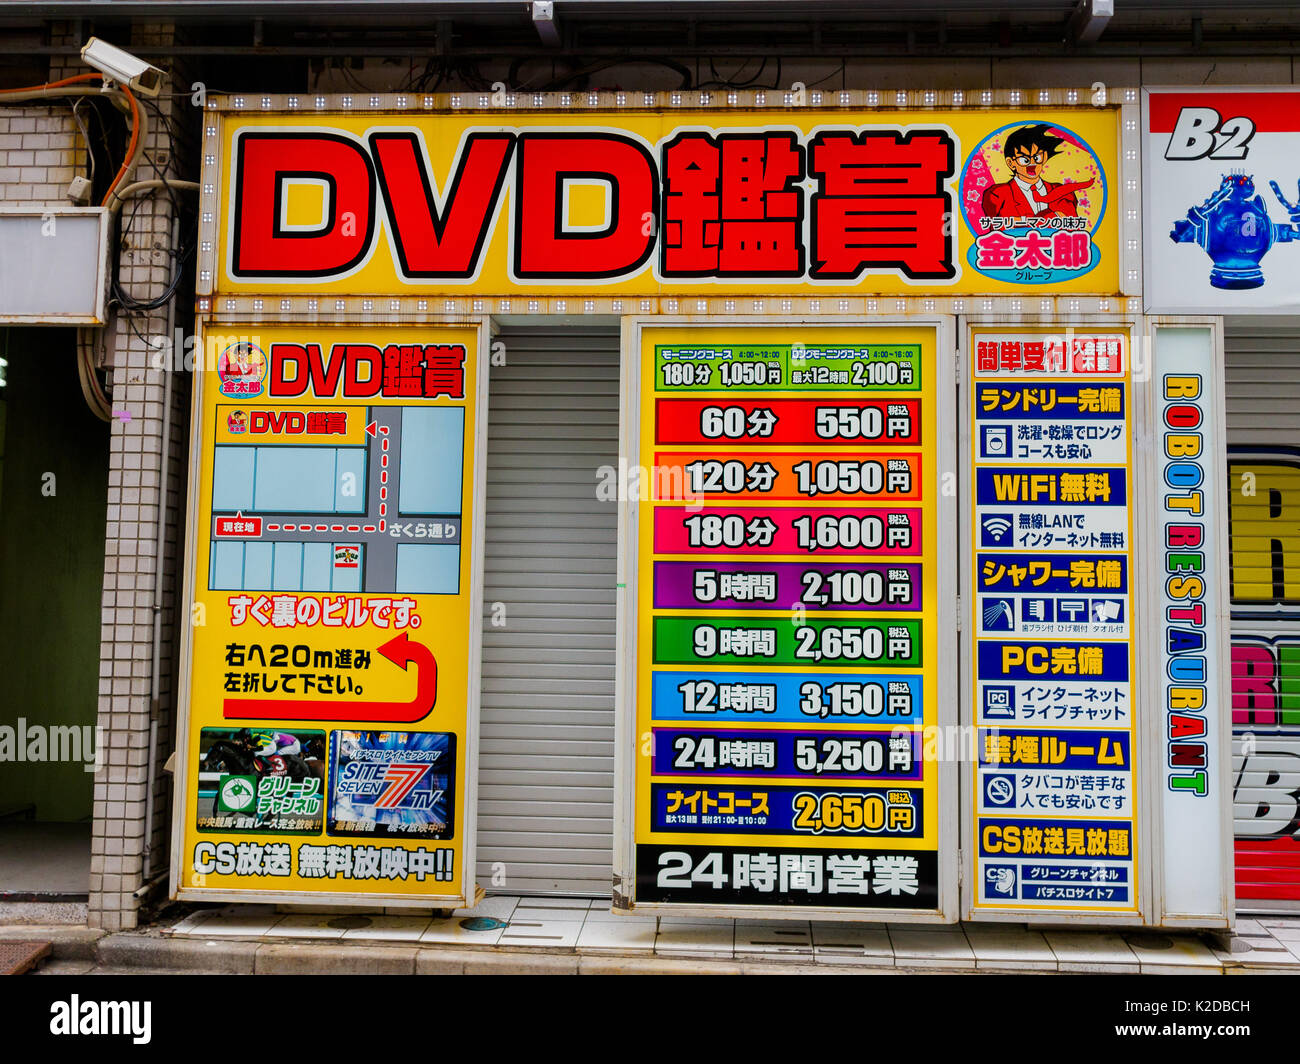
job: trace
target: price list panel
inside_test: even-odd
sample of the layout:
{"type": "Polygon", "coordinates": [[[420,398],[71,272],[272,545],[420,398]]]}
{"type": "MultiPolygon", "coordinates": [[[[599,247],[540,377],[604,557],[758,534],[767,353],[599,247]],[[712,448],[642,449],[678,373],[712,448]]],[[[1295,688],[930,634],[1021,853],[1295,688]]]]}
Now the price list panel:
{"type": "Polygon", "coordinates": [[[628,481],[637,492],[636,619],[635,893],[637,903],[932,912],[940,908],[938,766],[926,753],[938,717],[938,490],[934,327],[741,326],[655,327],[641,331],[639,455],[628,481]]]}

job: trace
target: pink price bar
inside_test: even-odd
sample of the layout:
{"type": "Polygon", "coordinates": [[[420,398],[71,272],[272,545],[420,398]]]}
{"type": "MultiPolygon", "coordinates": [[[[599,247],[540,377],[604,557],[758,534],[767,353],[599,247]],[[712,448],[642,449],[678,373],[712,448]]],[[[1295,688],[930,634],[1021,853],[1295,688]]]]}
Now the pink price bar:
{"type": "Polygon", "coordinates": [[[655,508],[654,550],[656,554],[729,554],[733,553],[787,555],[861,555],[866,552],[890,556],[920,555],[922,551],[921,509],[912,507],[873,508],[715,507],[696,509],[680,506],[662,505],[655,508]]]}

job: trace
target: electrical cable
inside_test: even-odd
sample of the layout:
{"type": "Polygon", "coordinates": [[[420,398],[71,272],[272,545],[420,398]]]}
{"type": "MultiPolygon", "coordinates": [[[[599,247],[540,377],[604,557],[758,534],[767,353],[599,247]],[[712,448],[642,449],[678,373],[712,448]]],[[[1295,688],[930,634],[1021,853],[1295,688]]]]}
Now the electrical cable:
{"type": "Polygon", "coordinates": [[[79,107],[83,101],[83,97],[74,97],[70,106],[72,117],[80,132],[87,152],[88,170],[88,177],[93,188],[96,171],[96,167],[93,148],[91,142],[88,129],[79,112],[79,107]]]}
{"type": "Polygon", "coordinates": [[[0,90],[0,104],[25,103],[77,96],[121,96],[129,106],[131,117],[131,135],[126,155],[101,204],[111,210],[120,209],[120,201],[114,201],[114,192],[132,172],[139,160],[147,130],[147,120],[134,95],[127,86],[112,81],[100,72],[76,75],[39,85],[0,90]],[[88,87],[90,82],[100,82],[101,88],[97,90],[88,87]]]}
{"type": "Polygon", "coordinates": [[[142,152],[147,131],[147,121],[145,113],[141,111],[134,94],[127,88],[119,85],[118,90],[125,96],[131,107],[132,122],[131,123],[132,133],[126,156],[117,174],[114,178],[101,204],[111,211],[119,210],[122,200],[113,198],[115,191],[134,170],[142,152]]]}
{"type": "MultiPolygon", "coordinates": [[[[142,300],[130,295],[123,286],[116,272],[111,282],[114,299],[126,316],[147,312],[164,306],[174,295],[183,279],[185,266],[195,251],[194,240],[190,239],[167,251],[175,265],[170,280],[162,292],[152,299],[142,300]]],[[[161,177],[135,182],[118,191],[119,199],[135,198],[144,193],[162,188],[167,191],[173,207],[173,218],[179,220],[182,215],[181,205],[176,199],[173,189],[197,192],[201,186],[196,182],[161,177]]],[[[122,232],[123,237],[130,232],[139,208],[138,202],[128,216],[122,232]]]]}
{"type": "MultiPolygon", "coordinates": [[[[142,156],[149,122],[130,89],[98,72],[76,75],[35,86],[21,87],[0,90],[0,105],[41,102],[72,97],[103,97],[124,100],[129,107],[131,135],[125,156],[101,203],[115,216],[125,201],[125,190],[132,187],[126,183],[142,156]],[[91,87],[97,81],[100,88],[91,87]]],[[[80,386],[87,405],[94,415],[105,421],[112,420],[111,402],[99,381],[95,365],[94,344],[105,336],[105,327],[81,327],[77,329],[76,358],[80,386]]],[[[93,153],[87,132],[73,104],[74,119],[86,140],[88,153],[93,167],[93,153]]],[[[167,289],[168,296],[174,293],[179,282],[184,259],[179,259],[177,275],[167,289]]],[[[139,335],[127,314],[128,325],[139,335]]],[[[114,290],[121,291],[114,277],[114,290]]],[[[101,120],[101,136],[105,132],[101,120]]]]}
{"type": "Polygon", "coordinates": [[[110,421],[112,416],[111,403],[99,384],[94,365],[93,336],[95,332],[102,333],[102,328],[79,327],[77,331],[76,350],[76,360],[80,386],[87,406],[96,417],[106,422],[110,421]]]}

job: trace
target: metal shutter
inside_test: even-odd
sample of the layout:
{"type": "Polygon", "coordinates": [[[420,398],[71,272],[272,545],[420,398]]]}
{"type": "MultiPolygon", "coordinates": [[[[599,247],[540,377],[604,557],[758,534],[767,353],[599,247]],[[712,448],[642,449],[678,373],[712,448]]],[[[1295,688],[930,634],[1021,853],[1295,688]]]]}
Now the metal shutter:
{"type": "MultiPolygon", "coordinates": [[[[1232,622],[1234,703],[1249,719],[1234,726],[1234,796],[1236,885],[1238,912],[1272,912],[1300,908],[1300,850],[1286,821],[1300,783],[1300,728],[1291,722],[1300,703],[1300,680],[1295,659],[1272,641],[1282,639],[1291,651],[1300,636],[1300,610],[1262,604],[1263,616],[1251,616],[1251,603],[1236,600],[1232,622]],[[1268,709],[1255,716],[1255,672],[1269,677],[1268,709]]],[[[1294,449],[1300,445],[1300,325],[1294,321],[1228,320],[1225,324],[1226,419],[1230,461],[1237,473],[1251,468],[1251,458],[1294,458],[1294,449]],[[1269,452],[1289,450],[1292,454],[1270,456],[1269,452]]],[[[1272,577],[1272,558],[1250,555],[1252,567],[1234,573],[1234,579],[1248,585],[1268,584],[1272,577]]],[[[1247,522],[1267,513],[1273,501],[1263,497],[1248,504],[1235,499],[1233,515],[1247,522]]],[[[1293,540],[1285,545],[1287,556],[1294,557],[1298,546],[1293,540]]]]}
{"type": "Polygon", "coordinates": [[[617,505],[596,500],[597,469],[618,462],[619,338],[617,328],[530,327],[501,330],[507,365],[491,368],[487,495],[478,824],[478,881],[485,889],[510,892],[609,895],[611,884],[614,748],[615,616],[617,505]],[[505,604],[505,625],[493,626],[494,603],[505,604]]]}
{"type": "Polygon", "coordinates": [[[1271,447],[1300,444],[1300,326],[1259,325],[1239,326],[1230,320],[1225,331],[1226,388],[1225,394],[1228,441],[1229,445],[1261,445],[1271,447]]]}

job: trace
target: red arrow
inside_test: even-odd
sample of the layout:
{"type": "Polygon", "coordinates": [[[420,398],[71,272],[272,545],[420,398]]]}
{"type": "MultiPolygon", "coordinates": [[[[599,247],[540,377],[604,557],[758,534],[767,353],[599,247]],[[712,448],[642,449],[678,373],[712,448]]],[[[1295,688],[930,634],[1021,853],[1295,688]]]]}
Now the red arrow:
{"type": "Polygon", "coordinates": [[[223,715],[225,719],[264,719],[294,721],[316,720],[337,722],[352,721],[398,723],[411,723],[424,719],[432,710],[437,698],[437,667],[435,658],[427,646],[414,642],[404,632],[377,648],[378,653],[405,671],[412,660],[417,663],[417,693],[410,702],[361,702],[228,698],[223,701],[223,715]]]}
{"type": "Polygon", "coordinates": [[[372,437],[376,437],[376,432],[377,422],[372,422],[365,426],[365,431],[372,437]]]}

